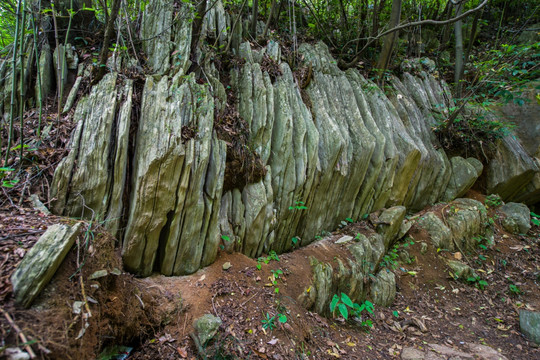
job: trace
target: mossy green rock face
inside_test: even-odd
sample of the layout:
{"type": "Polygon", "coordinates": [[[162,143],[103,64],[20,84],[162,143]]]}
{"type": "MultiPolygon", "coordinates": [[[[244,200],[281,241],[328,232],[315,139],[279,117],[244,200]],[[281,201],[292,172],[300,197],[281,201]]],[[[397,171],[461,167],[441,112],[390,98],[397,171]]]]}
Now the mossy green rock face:
{"type": "Polygon", "coordinates": [[[396,206],[383,211],[379,217],[379,223],[376,228],[377,233],[381,234],[383,236],[385,248],[389,248],[397,239],[398,235],[406,213],[406,208],[402,206],[396,206]]]}
{"type": "Polygon", "coordinates": [[[371,286],[371,295],[374,304],[381,306],[390,306],[393,302],[395,298],[396,294],[396,282],[394,273],[388,270],[383,268],[376,276],[375,280],[371,286]]]}
{"type": "Polygon", "coordinates": [[[80,222],[73,226],[58,224],[50,226],[30,251],[26,254],[14,273],[11,278],[16,301],[20,306],[29,307],[34,300],[50,281],[58,268],[73,245],[80,232],[82,225],[80,222]]]}
{"type": "Polygon", "coordinates": [[[208,341],[214,337],[222,323],[222,321],[220,318],[210,314],[206,314],[194,321],[194,327],[201,346],[204,346],[208,341]]]}
{"type": "Polygon", "coordinates": [[[457,250],[461,251],[472,250],[477,246],[476,237],[485,235],[487,220],[487,210],[483,204],[478,201],[471,199],[456,199],[445,206],[442,216],[443,220],[431,212],[426,213],[418,219],[418,225],[427,231],[435,247],[452,251],[457,250]]]}
{"type": "Polygon", "coordinates": [[[473,269],[469,266],[459,261],[451,260],[447,260],[447,264],[453,272],[457,278],[462,280],[466,280],[470,277],[474,277],[475,273],[473,269]]]}
{"type": "Polygon", "coordinates": [[[531,311],[525,310],[520,310],[519,313],[520,328],[522,333],[528,338],[534,342],[538,345],[540,345],[540,312],[531,311]]]}
{"type": "Polygon", "coordinates": [[[501,212],[506,216],[502,221],[503,228],[509,232],[515,234],[526,234],[530,230],[531,226],[531,222],[530,209],[524,204],[511,202],[504,205],[500,208],[501,212]]]}

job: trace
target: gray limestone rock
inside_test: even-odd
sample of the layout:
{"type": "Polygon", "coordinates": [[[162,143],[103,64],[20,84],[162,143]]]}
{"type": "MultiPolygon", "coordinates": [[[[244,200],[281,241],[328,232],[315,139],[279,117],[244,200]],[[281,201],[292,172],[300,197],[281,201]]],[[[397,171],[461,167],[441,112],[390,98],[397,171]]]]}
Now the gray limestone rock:
{"type": "Polygon", "coordinates": [[[382,269],[376,274],[376,278],[371,287],[371,295],[374,304],[381,306],[390,306],[393,302],[395,298],[396,294],[396,282],[394,273],[386,269],[382,269]]]}
{"type": "Polygon", "coordinates": [[[82,223],[78,223],[73,226],[61,224],[56,224],[49,227],[30,251],[26,254],[14,273],[11,278],[16,302],[20,305],[28,308],[34,300],[49,282],[73,245],[81,230],[82,223]]]}
{"type": "Polygon", "coordinates": [[[460,251],[472,251],[478,246],[475,237],[484,235],[487,225],[487,210],[483,204],[477,200],[464,198],[457,199],[447,205],[449,210],[445,216],[445,220],[452,234],[452,236],[460,251]]]}
{"type": "MultiPolygon", "coordinates": [[[[42,46],[40,55],[39,60],[39,74],[41,78],[41,95],[43,100],[49,95],[53,88],[55,81],[55,77],[53,67],[53,57],[51,51],[50,45],[46,41],[42,46]]],[[[36,80],[36,99],[37,97],[37,82],[36,80]]]]}
{"type": "Polygon", "coordinates": [[[476,275],[473,269],[469,266],[459,261],[448,259],[450,260],[446,260],[447,264],[456,276],[457,278],[462,280],[466,280],[470,277],[474,277],[476,275]]]}
{"type": "Polygon", "coordinates": [[[449,201],[462,196],[469,190],[477,179],[481,174],[484,166],[477,159],[471,158],[467,159],[457,156],[450,159],[452,167],[452,174],[449,182],[443,197],[443,201],[449,201]]]}
{"type": "Polygon", "coordinates": [[[216,335],[217,332],[222,323],[221,319],[211,314],[206,314],[201,317],[195,320],[193,324],[198,339],[201,346],[203,346],[216,335]]]}
{"type": "Polygon", "coordinates": [[[516,234],[522,233],[523,234],[527,233],[531,227],[531,220],[530,211],[526,204],[509,202],[504,205],[500,208],[501,212],[506,216],[502,221],[502,224],[505,229],[506,230],[511,233],[516,234]]]}
{"type": "Polygon", "coordinates": [[[527,337],[538,345],[540,345],[540,312],[525,310],[521,309],[519,312],[519,319],[521,332],[527,337]]]}
{"type": "MultiPolygon", "coordinates": [[[[537,161],[528,154],[515,136],[507,136],[497,141],[495,154],[487,167],[486,178],[487,193],[499,194],[504,201],[510,201],[517,197],[522,198],[527,194],[523,193],[534,178],[540,171],[540,167],[537,161]]],[[[534,192],[536,189],[531,189],[527,192],[534,192]]]]}
{"type": "Polygon", "coordinates": [[[105,225],[114,235],[117,231],[122,207],[122,195],[125,185],[128,144],[128,137],[131,115],[131,102],[133,82],[129,79],[123,88],[116,90],[117,75],[113,73],[108,73],[99,84],[93,87],[90,94],[79,101],[74,116],[74,121],[77,125],[70,141],[71,150],[67,157],[63,159],[55,171],[51,193],[52,197],[56,199],[53,203],[52,211],[57,214],[75,217],[86,217],[97,216],[102,220],[106,220],[105,225]],[[118,100],[119,93],[126,98],[123,103],[118,100]]]}
{"type": "Polygon", "coordinates": [[[440,218],[432,212],[428,212],[421,216],[418,220],[418,225],[429,233],[431,240],[436,248],[452,250],[454,249],[454,245],[452,239],[452,233],[448,226],[446,226],[440,218]]]}
{"type": "Polygon", "coordinates": [[[384,242],[385,247],[388,248],[396,241],[402,225],[404,218],[406,214],[406,208],[402,206],[396,206],[383,211],[379,217],[379,222],[376,227],[376,232],[383,236],[384,242]]]}

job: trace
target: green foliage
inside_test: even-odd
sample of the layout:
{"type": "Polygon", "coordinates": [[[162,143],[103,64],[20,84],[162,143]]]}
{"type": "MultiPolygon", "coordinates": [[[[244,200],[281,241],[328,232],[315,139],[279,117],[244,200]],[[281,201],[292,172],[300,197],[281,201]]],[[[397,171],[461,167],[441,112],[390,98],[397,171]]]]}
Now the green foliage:
{"type": "Polygon", "coordinates": [[[500,206],[503,202],[501,198],[498,194],[491,194],[485,197],[485,204],[488,208],[492,208],[500,206]]]}
{"type": "Polygon", "coordinates": [[[536,226],[540,227],[540,215],[537,214],[533,212],[530,212],[531,218],[531,223],[536,226]]]}
{"type": "Polygon", "coordinates": [[[484,280],[480,277],[476,275],[477,276],[472,276],[467,278],[467,282],[468,282],[475,285],[478,289],[483,290],[484,290],[485,287],[488,286],[488,282],[484,280]]]}
{"type": "MultiPolygon", "coordinates": [[[[334,294],[334,295],[330,304],[330,310],[334,317],[337,309],[340,315],[347,321],[349,317],[349,313],[356,317],[361,318],[362,312],[366,311],[372,315],[374,311],[374,305],[369,301],[366,300],[363,304],[354,303],[347,294],[341,292],[341,295],[334,294]]],[[[362,321],[361,325],[364,326],[372,327],[372,321],[368,319],[362,321]]]]}
{"type": "Polygon", "coordinates": [[[296,201],[294,206],[290,206],[289,209],[290,210],[304,210],[308,209],[305,205],[305,203],[301,201],[296,201]]]}
{"type": "Polygon", "coordinates": [[[275,320],[275,316],[270,317],[269,313],[266,313],[266,317],[261,320],[263,329],[272,331],[276,326],[275,320]]]}
{"type": "Polygon", "coordinates": [[[516,285],[514,284],[510,284],[509,287],[509,293],[512,295],[519,295],[523,293],[520,288],[516,285]]]}
{"type": "Polygon", "coordinates": [[[540,69],[539,65],[540,55],[540,42],[532,44],[519,44],[513,45],[507,44],[503,44],[498,48],[490,50],[484,53],[482,57],[475,60],[473,64],[473,71],[478,75],[478,79],[476,91],[478,97],[490,101],[487,99],[494,99],[504,103],[513,102],[519,105],[523,105],[525,101],[521,96],[522,91],[525,84],[540,77],[540,69]]]}
{"type": "Polygon", "coordinates": [[[265,316],[261,321],[263,329],[271,331],[277,327],[276,321],[276,317],[279,323],[283,324],[287,322],[287,318],[285,314],[280,313],[274,316],[269,316],[271,315],[267,312],[265,316]]]}

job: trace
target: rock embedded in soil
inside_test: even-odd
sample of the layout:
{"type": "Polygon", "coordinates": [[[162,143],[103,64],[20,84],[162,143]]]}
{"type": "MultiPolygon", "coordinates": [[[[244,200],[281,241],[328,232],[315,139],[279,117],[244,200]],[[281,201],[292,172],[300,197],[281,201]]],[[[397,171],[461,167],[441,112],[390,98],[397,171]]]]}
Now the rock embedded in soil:
{"type": "Polygon", "coordinates": [[[49,282],[73,245],[82,228],[82,223],[77,223],[76,225],[70,226],[63,224],[56,224],[49,227],[30,251],[25,256],[17,268],[11,279],[15,296],[15,302],[24,307],[29,307],[34,300],[49,282]]]}
{"type": "Polygon", "coordinates": [[[406,208],[403,206],[396,206],[383,211],[379,217],[379,222],[376,227],[377,233],[383,235],[384,243],[387,248],[391,246],[394,241],[396,240],[401,228],[404,218],[406,214],[406,208]]]}
{"type": "Polygon", "coordinates": [[[453,260],[447,260],[447,264],[451,269],[458,279],[466,280],[470,277],[474,277],[475,273],[473,269],[469,266],[459,261],[453,260]]]}
{"type": "Polygon", "coordinates": [[[528,338],[534,342],[538,345],[540,345],[540,312],[524,310],[520,310],[519,314],[520,328],[522,333],[528,338]]]}
{"type": "Polygon", "coordinates": [[[506,216],[502,221],[502,224],[505,229],[506,230],[511,233],[516,234],[522,233],[523,234],[527,233],[531,229],[530,221],[531,223],[530,210],[525,204],[509,202],[500,208],[501,212],[506,216]]]}
{"type": "Polygon", "coordinates": [[[393,302],[395,298],[396,294],[396,282],[394,273],[384,268],[376,275],[376,279],[373,283],[371,287],[371,294],[374,304],[381,306],[390,306],[393,302]]]}
{"type": "Polygon", "coordinates": [[[211,314],[206,314],[194,321],[193,325],[196,331],[197,337],[201,346],[204,346],[208,341],[214,337],[222,323],[221,319],[211,314]]]}
{"type": "Polygon", "coordinates": [[[479,160],[472,158],[465,159],[461,157],[457,156],[450,159],[452,166],[452,174],[447,188],[443,196],[443,200],[449,201],[462,196],[470,189],[481,174],[483,170],[483,165],[479,160]]]}

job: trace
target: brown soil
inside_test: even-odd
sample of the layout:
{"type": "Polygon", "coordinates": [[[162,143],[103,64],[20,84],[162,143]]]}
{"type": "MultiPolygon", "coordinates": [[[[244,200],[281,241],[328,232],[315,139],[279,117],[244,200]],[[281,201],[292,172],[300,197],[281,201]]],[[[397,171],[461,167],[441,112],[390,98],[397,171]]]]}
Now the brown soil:
{"type": "MultiPolygon", "coordinates": [[[[509,358],[538,359],[540,351],[519,333],[518,309],[540,309],[540,290],[538,286],[540,267],[539,229],[535,228],[526,236],[512,236],[504,232],[495,220],[496,245],[487,251],[466,255],[435,250],[431,245],[427,234],[414,226],[409,233],[408,246],[400,244],[400,251],[405,249],[414,261],[390,266],[397,276],[398,292],[396,300],[390,308],[376,307],[372,317],[374,328],[367,329],[341,319],[329,319],[308,311],[297,302],[299,295],[311,285],[310,256],[335,265],[335,259],[349,257],[346,246],[333,243],[345,234],[367,233],[373,230],[368,220],[353,224],[318,242],[278,257],[280,261],[258,262],[237,253],[221,253],[214,264],[190,276],[174,277],[154,276],[140,280],[124,273],[91,281],[87,279],[96,270],[121,268],[120,255],[113,239],[98,227],[93,227],[79,238],[79,244],[71,251],[49,286],[28,311],[13,304],[9,277],[24,254],[50,224],[66,220],[21,208],[0,213],[1,258],[0,287],[2,306],[30,341],[35,352],[46,358],[94,358],[108,345],[127,345],[135,347],[129,359],[194,359],[205,356],[209,359],[382,359],[398,357],[404,347],[423,348],[431,342],[461,349],[465,343],[487,344],[509,358]],[[223,322],[216,337],[202,349],[197,349],[191,337],[194,320],[206,313],[217,315],[223,322]],[[484,290],[450,277],[444,259],[459,258],[470,263],[488,284],[484,290]],[[86,297],[92,316],[82,338],[77,339],[85,320],[72,312],[73,303],[86,297]],[[284,324],[274,319],[275,329],[263,329],[262,322],[268,316],[283,314],[288,318],[284,324]],[[510,284],[516,285],[523,294],[512,294],[510,284]],[[428,251],[422,254],[422,242],[428,243],[428,251]],[[272,273],[279,269],[283,272],[277,279],[272,273]],[[419,323],[426,325],[428,331],[422,332],[419,323]],[[232,266],[226,270],[222,266],[227,263],[232,266]],[[44,349],[51,351],[47,356],[44,349]]],[[[23,346],[12,326],[3,316],[0,320],[1,346],[23,346]]],[[[491,208],[489,216],[496,219],[498,213],[491,208]]]]}

